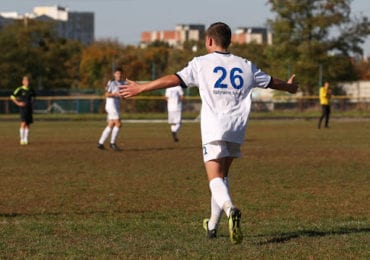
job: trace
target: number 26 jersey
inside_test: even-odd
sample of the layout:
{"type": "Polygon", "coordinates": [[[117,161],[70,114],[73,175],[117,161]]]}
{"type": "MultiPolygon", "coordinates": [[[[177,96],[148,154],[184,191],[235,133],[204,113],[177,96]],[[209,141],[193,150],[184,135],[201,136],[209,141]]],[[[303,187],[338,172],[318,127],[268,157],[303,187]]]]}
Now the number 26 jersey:
{"type": "Polygon", "coordinates": [[[240,144],[244,142],[248,118],[251,109],[252,91],[253,87],[266,88],[271,80],[271,76],[259,69],[256,65],[245,59],[229,53],[219,52],[215,52],[193,58],[188,65],[176,74],[182,80],[182,87],[189,87],[194,86],[198,87],[202,102],[201,115],[201,127],[202,143],[204,144],[215,141],[226,141],[240,144]]]}

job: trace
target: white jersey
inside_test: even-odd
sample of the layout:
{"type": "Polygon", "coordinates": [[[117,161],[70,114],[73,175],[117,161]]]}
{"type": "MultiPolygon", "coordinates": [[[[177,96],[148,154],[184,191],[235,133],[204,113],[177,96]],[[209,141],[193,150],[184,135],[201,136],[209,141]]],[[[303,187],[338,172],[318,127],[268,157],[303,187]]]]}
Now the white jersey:
{"type": "Polygon", "coordinates": [[[229,53],[214,52],[203,56],[193,58],[186,67],[177,73],[185,86],[198,86],[201,99],[202,99],[201,120],[201,131],[203,145],[215,141],[226,141],[240,144],[244,142],[247,123],[251,107],[252,96],[252,89],[255,87],[267,88],[271,80],[271,76],[258,69],[254,64],[247,60],[229,53]]]}
{"type": "MultiPolygon", "coordinates": [[[[113,111],[111,110],[118,112],[120,111],[120,97],[107,97],[106,100],[106,105],[105,107],[107,111],[113,111]]],[[[107,84],[106,88],[106,92],[111,93],[118,93],[119,91],[119,86],[125,84],[125,82],[123,81],[110,80],[107,84]]]]}
{"type": "Polygon", "coordinates": [[[182,90],[181,86],[175,86],[177,87],[167,88],[165,94],[165,95],[167,98],[167,110],[170,111],[181,111],[182,109],[182,98],[184,94],[183,90],[182,90]]]}

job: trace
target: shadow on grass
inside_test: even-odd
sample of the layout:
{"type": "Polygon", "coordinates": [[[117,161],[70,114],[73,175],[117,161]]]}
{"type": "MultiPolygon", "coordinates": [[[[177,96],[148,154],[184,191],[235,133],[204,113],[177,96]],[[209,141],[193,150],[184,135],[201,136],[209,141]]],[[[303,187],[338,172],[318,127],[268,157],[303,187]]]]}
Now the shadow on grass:
{"type": "Polygon", "coordinates": [[[102,211],[97,210],[93,211],[87,211],[55,212],[28,212],[20,213],[14,212],[4,213],[0,213],[0,218],[9,218],[26,217],[30,217],[51,216],[84,216],[108,216],[116,214],[144,214],[148,212],[148,210],[142,209],[135,210],[131,209],[127,209],[129,210],[120,211],[122,210],[107,211],[101,210],[102,211]]]}
{"type": "Polygon", "coordinates": [[[46,213],[18,213],[13,212],[9,213],[0,213],[0,217],[5,218],[12,218],[28,216],[40,216],[44,215],[49,216],[55,216],[62,215],[58,212],[46,213]]]}
{"type": "Polygon", "coordinates": [[[305,237],[320,237],[336,235],[342,235],[360,233],[370,233],[370,227],[366,227],[364,228],[341,228],[337,230],[327,231],[322,231],[306,230],[291,232],[283,233],[276,235],[272,238],[265,241],[257,242],[254,244],[259,245],[276,244],[289,242],[290,241],[294,239],[305,237]]]}
{"type": "Polygon", "coordinates": [[[145,151],[158,151],[175,150],[193,150],[195,149],[200,150],[200,146],[192,146],[178,147],[172,146],[170,147],[153,147],[135,148],[131,148],[123,149],[123,151],[136,151],[134,152],[140,151],[138,152],[145,151]]]}

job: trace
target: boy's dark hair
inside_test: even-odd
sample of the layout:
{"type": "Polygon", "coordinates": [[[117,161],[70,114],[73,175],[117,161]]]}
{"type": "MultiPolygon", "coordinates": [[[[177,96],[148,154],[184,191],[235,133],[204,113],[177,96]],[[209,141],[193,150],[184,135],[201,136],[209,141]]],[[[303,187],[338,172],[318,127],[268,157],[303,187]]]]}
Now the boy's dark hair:
{"type": "Polygon", "coordinates": [[[227,49],[231,42],[231,31],[230,27],[226,24],[222,22],[217,22],[210,25],[206,32],[207,36],[213,39],[216,43],[218,45],[225,49],[227,49]]]}
{"type": "Polygon", "coordinates": [[[115,72],[119,72],[123,73],[123,70],[121,68],[117,68],[113,71],[115,72]]]}

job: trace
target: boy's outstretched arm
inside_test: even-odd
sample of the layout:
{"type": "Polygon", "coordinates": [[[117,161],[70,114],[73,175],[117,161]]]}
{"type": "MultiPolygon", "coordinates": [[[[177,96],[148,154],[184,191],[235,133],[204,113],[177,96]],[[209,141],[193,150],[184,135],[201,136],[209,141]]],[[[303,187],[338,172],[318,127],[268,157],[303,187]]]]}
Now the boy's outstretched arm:
{"type": "Polygon", "coordinates": [[[127,98],[135,96],[140,94],[140,93],[158,89],[162,89],[172,87],[179,85],[180,85],[180,79],[177,75],[173,74],[174,75],[167,75],[153,81],[148,82],[146,83],[140,84],[134,81],[126,80],[127,84],[125,85],[120,86],[120,88],[119,95],[124,98],[127,98]]]}
{"type": "Polygon", "coordinates": [[[294,82],[295,80],[295,75],[292,75],[288,81],[286,82],[282,80],[275,78],[272,77],[270,82],[268,86],[269,88],[279,90],[286,91],[293,94],[297,92],[298,86],[298,84],[294,82]]]}

